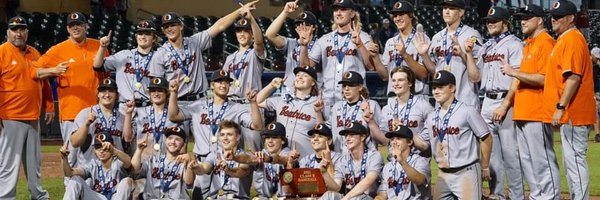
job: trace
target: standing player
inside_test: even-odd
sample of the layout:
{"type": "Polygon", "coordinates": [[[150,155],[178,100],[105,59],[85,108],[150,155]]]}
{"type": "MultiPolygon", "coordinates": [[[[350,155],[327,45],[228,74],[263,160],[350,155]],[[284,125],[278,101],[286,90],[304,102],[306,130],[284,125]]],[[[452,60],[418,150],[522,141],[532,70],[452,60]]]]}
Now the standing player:
{"type": "Polygon", "coordinates": [[[467,57],[471,55],[465,53],[467,40],[472,44],[473,52],[478,52],[480,47],[477,43],[481,40],[481,36],[476,30],[462,22],[465,12],[465,2],[462,0],[447,0],[442,3],[443,7],[443,17],[444,21],[448,26],[433,36],[431,43],[427,42],[423,33],[419,33],[415,36],[417,51],[423,59],[424,64],[430,73],[433,73],[440,70],[445,70],[454,74],[459,82],[456,85],[456,98],[468,105],[479,107],[480,104],[475,83],[480,81],[480,73],[476,65],[467,65],[467,57]]]}
{"type": "Polygon", "coordinates": [[[589,199],[589,173],[587,165],[586,156],[588,137],[592,126],[596,121],[592,66],[587,43],[583,35],[574,25],[577,10],[573,2],[560,0],[554,3],[551,10],[553,31],[559,35],[555,45],[550,55],[544,86],[544,105],[550,112],[546,113],[544,121],[560,127],[563,158],[563,162],[566,169],[566,175],[572,199],[589,199]]]}
{"type": "Polygon", "coordinates": [[[100,47],[94,60],[93,66],[96,71],[107,71],[116,73],[116,79],[119,90],[119,102],[124,103],[129,100],[135,100],[135,107],[143,107],[149,105],[149,95],[146,90],[149,84],[150,80],[148,68],[154,53],[153,47],[157,40],[156,29],[155,25],[151,21],[141,20],[137,25],[135,31],[135,37],[137,44],[136,49],[124,50],[103,59],[103,52],[106,52],[110,43],[111,31],[108,36],[100,38],[100,47]]]}
{"type": "Polygon", "coordinates": [[[543,122],[544,106],[543,90],[548,58],[554,44],[554,40],[548,33],[544,27],[544,18],[546,14],[541,7],[530,3],[518,13],[521,21],[522,32],[527,36],[519,71],[508,65],[502,65],[502,73],[517,79],[512,84],[509,94],[514,92],[514,104],[510,94],[504,99],[503,106],[499,106],[493,114],[494,120],[502,119],[510,106],[504,106],[513,104],[513,117],[517,139],[520,162],[523,175],[527,181],[530,191],[530,199],[560,199],[560,175],[554,149],[553,130],[550,124],[543,122]]]}
{"type": "Polygon", "coordinates": [[[490,180],[489,162],[492,146],[492,138],[488,129],[486,123],[479,113],[476,107],[468,105],[456,99],[454,95],[456,91],[456,80],[453,74],[442,69],[435,74],[431,83],[434,98],[439,105],[436,109],[434,113],[429,116],[426,122],[425,131],[429,131],[431,138],[430,142],[431,150],[439,168],[437,181],[434,190],[433,199],[440,199],[455,198],[462,199],[480,199],[482,196],[482,180],[490,180]]]}
{"type": "Polygon", "coordinates": [[[318,22],[316,17],[311,11],[302,11],[295,19],[295,30],[298,35],[298,39],[285,37],[278,34],[283,25],[290,14],[296,11],[299,6],[296,1],[286,3],[280,15],[276,18],[273,21],[267,29],[265,33],[266,37],[274,46],[278,50],[282,51],[286,56],[287,60],[286,65],[285,76],[287,78],[283,85],[291,90],[294,88],[294,75],[293,70],[297,67],[301,67],[300,62],[300,53],[304,48],[310,54],[317,40],[316,33],[316,27],[318,22]]]}
{"type": "MultiPolygon", "coordinates": [[[[415,91],[412,93],[420,94],[426,91],[425,86],[422,81],[427,79],[428,71],[422,63],[422,59],[419,55],[416,48],[414,38],[418,30],[415,26],[417,25],[417,18],[414,13],[415,9],[411,3],[407,1],[397,1],[390,12],[391,17],[399,31],[399,34],[387,40],[385,44],[382,59],[379,55],[379,48],[377,44],[372,43],[368,46],[374,63],[377,69],[386,69],[379,74],[381,78],[388,81],[387,92],[389,96],[394,94],[392,78],[389,72],[398,67],[407,66],[413,71],[417,78],[413,86],[415,91]]],[[[425,35],[423,35],[425,40],[429,42],[429,38],[425,35]]]]}
{"type": "Polygon", "coordinates": [[[498,7],[492,7],[483,19],[487,21],[487,28],[489,35],[493,37],[480,48],[478,53],[473,51],[473,41],[465,41],[467,60],[467,68],[481,68],[481,90],[485,92],[481,113],[489,128],[492,133],[494,144],[492,149],[490,167],[491,176],[490,191],[490,197],[494,196],[505,200],[504,189],[504,183],[505,171],[508,182],[509,195],[510,199],[525,199],[524,195],[523,180],[520,171],[520,166],[517,143],[512,116],[513,112],[509,105],[504,105],[503,101],[509,92],[510,87],[513,80],[511,77],[502,73],[501,68],[504,64],[518,70],[521,61],[523,45],[522,41],[510,32],[509,12],[506,8],[498,7]],[[507,112],[505,119],[493,119],[493,112],[499,107],[506,107],[507,112]],[[473,59],[477,57],[481,59],[473,59]]]}
{"type": "Polygon", "coordinates": [[[371,70],[375,69],[369,59],[369,53],[365,46],[371,42],[370,37],[366,32],[361,31],[360,17],[356,10],[356,6],[352,0],[336,0],[332,6],[334,25],[331,32],[322,36],[316,43],[309,55],[307,49],[301,49],[301,66],[309,65],[314,67],[317,63],[321,64],[322,68],[321,72],[328,75],[323,77],[323,84],[320,88],[323,90],[325,107],[324,114],[328,115],[335,102],[342,100],[342,86],[338,84],[345,72],[350,71],[358,72],[361,76],[365,77],[367,69],[371,70]]]}

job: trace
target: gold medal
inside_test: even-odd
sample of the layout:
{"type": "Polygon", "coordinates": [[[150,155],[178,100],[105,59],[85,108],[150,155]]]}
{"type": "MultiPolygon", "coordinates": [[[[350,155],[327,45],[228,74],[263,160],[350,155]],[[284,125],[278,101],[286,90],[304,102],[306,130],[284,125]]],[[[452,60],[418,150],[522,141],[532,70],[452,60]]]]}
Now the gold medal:
{"type": "Polygon", "coordinates": [[[235,80],[234,83],[235,88],[236,87],[240,87],[240,81],[239,80],[235,80]]]}
{"type": "Polygon", "coordinates": [[[140,90],[139,89],[143,86],[142,85],[140,82],[136,82],[135,85],[136,89],[140,90]]]}
{"type": "Polygon", "coordinates": [[[445,65],[444,70],[448,71],[452,70],[451,69],[450,65],[445,65]]]}
{"type": "Polygon", "coordinates": [[[189,83],[190,81],[190,80],[189,76],[185,76],[187,77],[184,77],[184,81],[185,83],[189,83]]]}
{"type": "Polygon", "coordinates": [[[154,144],[153,148],[155,151],[159,151],[160,149],[160,145],[158,144],[154,144]]]}
{"type": "Polygon", "coordinates": [[[217,142],[217,137],[216,136],[212,136],[211,139],[211,143],[213,143],[213,144],[217,142]]]}
{"type": "Polygon", "coordinates": [[[218,192],[218,196],[223,196],[225,193],[223,189],[220,189],[218,192]]]}
{"type": "Polygon", "coordinates": [[[338,63],[336,66],[337,71],[338,70],[342,70],[343,68],[343,64],[342,63],[338,63]]]}

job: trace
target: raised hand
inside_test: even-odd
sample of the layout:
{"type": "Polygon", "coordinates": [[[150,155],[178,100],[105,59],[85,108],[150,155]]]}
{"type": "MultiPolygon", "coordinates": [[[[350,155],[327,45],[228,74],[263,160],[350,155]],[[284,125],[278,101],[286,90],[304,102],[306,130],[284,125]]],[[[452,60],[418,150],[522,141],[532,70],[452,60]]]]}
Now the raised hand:
{"type": "Polygon", "coordinates": [[[66,159],[68,156],[70,152],[69,149],[69,141],[67,141],[60,149],[61,157],[66,159]]]}
{"type": "Polygon", "coordinates": [[[404,45],[404,43],[401,39],[397,44],[394,45],[395,49],[397,50],[399,55],[404,55],[406,53],[406,49],[404,45]]]}
{"type": "Polygon", "coordinates": [[[418,32],[415,34],[415,38],[414,43],[418,53],[421,55],[424,55],[428,53],[430,45],[430,41],[426,41],[425,36],[423,32],[418,32]]]}
{"type": "Polygon", "coordinates": [[[357,48],[360,48],[361,45],[363,45],[363,43],[360,37],[360,34],[362,27],[359,26],[358,22],[350,22],[352,23],[351,30],[352,36],[351,34],[351,39],[354,44],[357,45],[357,48]]]}
{"type": "Polygon", "coordinates": [[[178,91],[179,87],[179,77],[178,75],[177,79],[173,80],[172,79],[169,83],[169,91],[173,93],[179,92],[178,91]]]}
{"type": "Polygon", "coordinates": [[[320,92],[317,100],[314,104],[314,111],[318,113],[323,111],[324,105],[323,97],[322,92],[320,92]]]}
{"type": "Polygon", "coordinates": [[[469,54],[473,53],[473,50],[476,43],[477,42],[477,38],[473,36],[474,37],[465,40],[465,49],[466,53],[470,53],[469,54]]]}
{"type": "Polygon", "coordinates": [[[289,163],[297,161],[300,156],[300,153],[297,151],[296,146],[297,145],[292,145],[292,150],[289,152],[288,157],[289,157],[288,162],[289,163]]]}
{"type": "Polygon", "coordinates": [[[223,159],[227,161],[232,161],[235,155],[234,151],[236,150],[233,149],[226,149],[222,150],[224,151],[223,155],[223,159]]]}
{"type": "Polygon", "coordinates": [[[280,88],[284,81],[285,82],[287,80],[287,76],[282,79],[282,78],[277,77],[273,79],[272,80],[270,84],[272,86],[275,88],[280,88]]]}
{"type": "Polygon", "coordinates": [[[129,114],[133,113],[133,112],[135,108],[135,101],[133,100],[128,100],[126,103],[126,113],[129,114]]]}
{"type": "Polygon", "coordinates": [[[307,25],[303,24],[300,24],[300,25],[296,27],[296,32],[298,33],[299,39],[299,43],[304,46],[308,45],[311,40],[312,40],[313,36],[312,26],[307,25]]]}
{"type": "Polygon", "coordinates": [[[370,56],[374,57],[379,55],[379,45],[374,42],[370,43],[366,46],[370,56]]]}
{"type": "Polygon", "coordinates": [[[254,103],[256,102],[256,98],[258,93],[256,90],[247,90],[246,94],[246,98],[250,103],[254,103]]]}
{"type": "MultiPolygon", "coordinates": [[[[114,146],[109,142],[102,142],[102,146],[101,149],[106,152],[114,153],[114,146]]],[[[111,137],[110,135],[109,137],[111,137]]]]}
{"type": "Polygon", "coordinates": [[[363,97],[364,101],[360,106],[360,107],[363,112],[363,118],[367,123],[373,120],[373,114],[370,107],[370,103],[369,103],[368,99],[367,99],[363,97]]]}
{"type": "Polygon", "coordinates": [[[109,46],[110,44],[111,39],[112,35],[112,30],[109,30],[109,32],[107,36],[104,36],[99,39],[100,41],[100,45],[105,48],[109,46]]]}
{"type": "Polygon", "coordinates": [[[289,14],[294,12],[298,9],[299,5],[298,4],[298,0],[291,2],[287,2],[284,7],[283,10],[285,12],[289,14]]]}
{"type": "Polygon", "coordinates": [[[91,125],[95,120],[96,119],[96,115],[91,107],[90,110],[87,116],[87,118],[86,122],[87,126],[91,125]]]}
{"type": "Polygon", "coordinates": [[[456,36],[452,35],[451,37],[452,43],[453,53],[455,53],[457,55],[463,55],[464,53],[456,36]]]}
{"type": "Polygon", "coordinates": [[[240,16],[244,16],[244,17],[248,15],[252,11],[256,9],[256,3],[260,0],[256,0],[245,4],[240,3],[238,4],[242,7],[239,10],[239,12],[240,16]]]}
{"type": "Polygon", "coordinates": [[[150,133],[146,133],[146,135],[145,139],[139,140],[137,144],[138,149],[143,150],[147,147],[147,143],[149,136],[150,133]]]}

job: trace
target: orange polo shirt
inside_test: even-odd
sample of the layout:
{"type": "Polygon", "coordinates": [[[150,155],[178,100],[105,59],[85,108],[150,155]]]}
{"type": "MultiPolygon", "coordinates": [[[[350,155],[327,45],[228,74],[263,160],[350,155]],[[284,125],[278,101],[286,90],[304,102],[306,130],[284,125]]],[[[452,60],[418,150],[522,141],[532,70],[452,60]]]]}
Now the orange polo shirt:
{"type": "MultiPolygon", "coordinates": [[[[37,68],[32,64],[40,57],[40,53],[32,47],[28,45],[23,55],[19,49],[7,41],[0,46],[0,119],[19,120],[39,120],[42,100],[42,84],[47,81],[37,79],[37,68]]],[[[54,110],[51,104],[46,106],[49,111],[54,110]]]]}
{"type": "MultiPolygon", "coordinates": [[[[517,90],[515,92],[513,114],[513,120],[530,121],[535,121],[539,122],[543,121],[544,116],[544,112],[539,112],[544,109],[543,103],[543,86],[534,86],[526,84],[527,83],[518,82],[517,90]]],[[[520,71],[532,74],[545,74],[549,56],[553,48],[555,41],[547,32],[542,32],[534,38],[526,38],[522,59],[520,66],[520,71]]]]}
{"type": "MultiPolygon", "coordinates": [[[[97,88],[99,81],[103,78],[107,77],[106,73],[97,72],[93,70],[93,60],[100,45],[99,41],[95,39],[87,38],[85,43],[80,45],[69,39],[66,40],[50,48],[38,61],[36,65],[42,67],[53,67],[62,62],[69,61],[67,72],[58,77],[58,100],[60,120],[74,120],[77,114],[83,109],[97,103],[97,88]]],[[[108,56],[108,51],[106,51],[104,56],[108,56]]]]}
{"type": "Polygon", "coordinates": [[[565,124],[571,121],[572,125],[576,126],[585,125],[592,125],[596,120],[594,92],[593,89],[593,78],[592,65],[589,50],[585,39],[579,30],[573,28],[560,35],[550,55],[545,81],[544,94],[544,106],[547,107],[544,118],[544,122],[550,123],[557,104],[563,92],[566,75],[570,73],[576,74],[581,77],[581,82],[576,92],[567,104],[563,117],[561,119],[561,123],[565,124]]]}

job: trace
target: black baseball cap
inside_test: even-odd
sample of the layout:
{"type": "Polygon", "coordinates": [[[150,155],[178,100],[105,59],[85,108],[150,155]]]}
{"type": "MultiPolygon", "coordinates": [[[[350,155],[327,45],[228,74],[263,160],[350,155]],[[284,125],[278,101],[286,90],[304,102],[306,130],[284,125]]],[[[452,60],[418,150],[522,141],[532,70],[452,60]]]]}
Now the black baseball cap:
{"type": "Polygon", "coordinates": [[[364,83],[363,77],[358,73],[354,71],[348,71],[343,74],[342,80],[338,82],[338,84],[355,85],[359,85],[364,83]]]}
{"type": "Polygon", "coordinates": [[[330,128],[326,125],[323,123],[318,123],[313,129],[309,130],[307,134],[310,136],[317,134],[325,136],[331,138],[332,136],[332,132],[330,128]]]}
{"type": "Polygon", "coordinates": [[[285,138],[286,136],[286,130],[282,123],[277,122],[273,122],[273,123],[268,124],[262,134],[263,137],[273,136],[278,137],[285,138]]]}
{"type": "Polygon", "coordinates": [[[114,141],[110,133],[106,132],[103,132],[96,134],[94,146],[94,148],[98,148],[102,147],[102,143],[104,142],[108,142],[112,144],[114,144],[114,141]]]}
{"type": "Polygon", "coordinates": [[[393,6],[391,12],[390,10],[390,14],[403,13],[414,13],[414,8],[412,4],[410,2],[406,1],[397,1],[393,6]]]}
{"type": "Polygon", "coordinates": [[[482,18],[484,20],[490,21],[494,21],[509,20],[510,17],[509,12],[506,8],[500,7],[491,7],[488,11],[487,16],[482,18]]]}
{"type": "Polygon", "coordinates": [[[163,26],[174,23],[182,23],[182,22],[179,16],[174,12],[168,12],[162,16],[162,22],[161,26],[163,26]]]}
{"type": "Polygon", "coordinates": [[[558,0],[552,4],[552,6],[549,12],[554,17],[561,17],[569,15],[572,15],[577,13],[577,9],[575,5],[575,4],[570,1],[566,0],[558,0]]]}
{"type": "Polygon", "coordinates": [[[78,24],[87,24],[87,21],[85,15],[80,12],[72,12],[74,13],[70,13],[67,17],[67,25],[78,24]]]}
{"type": "Polygon", "coordinates": [[[242,18],[238,18],[234,24],[234,28],[237,30],[241,29],[246,30],[251,29],[251,24],[250,20],[244,17],[240,17],[242,18]]]}
{"type": "Polygon", "coordinates": [[[444,0],[446,1],[442,2],[442,6],[454,7],[464,9],[466,6],[466,4],[464,0],[444,0]]]}
{"type": "Polygon", "coordinates": [[[355,7],[355,3],[351,0],[334,0],[334,3],[331,5],[332,9],[341,8],[347,8],[352,9],[354,10],[356,6],[355,7]]]}
{"type": "Polygon", "coordinates": [[[152,88],[168,90],[169,89],[169,85],[167,80],[165,78],[161,77],[156,77],[152,78],[149,84],[148,89],[152,89],[152,88]]]}
{"type": "Polygon", "coordinates": [[[99,84],[97,88],[98,91],[109,89],[117,89],[117,86],[116,81],[111,78],[104,78],[99,84]]]}
{"type": "Polygon", "coordinates": [[[16,27],[21,27],[28,28],[27,20],[20,16],[16,16],[12,18],[8,21],[8,28],[11,29],[15,28],[16,27]]]}
{"type": "Polygon", "coordinates": [[[141,32],[145,31],[156,32],[156,28],[155,24],[151,21],[147,20],[142,20],[140,21],[139,21],[136,27],[135,32],[141,32]]]}
{"type": "Polygon", "coordinates": [[[210,81],[213,82],[223,80],[227,80],[228,82],[232,82],[233,80],[229,75],[227,72],[222,69],[221,69],[213,72],[210,81]]]}
{"type": "Polygon", "coordinates": [[[182,128],[176,126],[174,127],[168,128],[164,134],[165,134],[165,137],[168,137],[172,135],[176,135],[180,137],[184,140],[187,138],[185,133],[182,128]]]}
{"type": "Polygon", "coordinates": [[[317,71],[315,67],[307,66],[303,66],[305,67],[295,67],[293,71],[295,76],[298,72],[304,72],[308,74],[316,81],[317,81],[317,71]]]}
{"type": "Polygon", "coordinates": [[[348,123],[344,129],[339,132],[340,133],[338,134],[343,136],[349,134],[363,134],[367,135],[368,133],[367,128],[360,123],[356,121],[351,122],[353,123],[348,123]]]}
{"type": "Polygon", "coordinates": [[[394,131],[393,131],[388,132],[385,134],[386,138],[390,138],[397,137],[411,139],[413,138],[413,133],[411,129],[406,126],[400,125],[402,126],[397,126],[394,131]]]}
{"type": "Polygon", "coordinates": [[[456,85],[456,81],[455,77],[452,73],[445,70],[440,70],[434,74],[433,78],[429,84],[442,86],[453,84],[454,85],[456,85]]]}
{"type": "Polygon", "coordinates": [[[304,23],[306,23],[312,25],[317,25],[318,21],[316,17],[312,12],[308,11],[304,11],[299,14],[298,15],[295,19],[295,24],[304,23]]]}
{"type": "Polygon", "coordinates": [[[540,6],[533,4],[529,4],[524,7],[525,8],[520,8],[518,12],[514,15],[521,17],[543,17],[546,15],[544,11],[540,6]]]}

